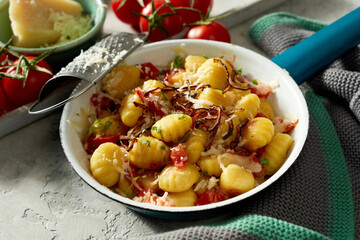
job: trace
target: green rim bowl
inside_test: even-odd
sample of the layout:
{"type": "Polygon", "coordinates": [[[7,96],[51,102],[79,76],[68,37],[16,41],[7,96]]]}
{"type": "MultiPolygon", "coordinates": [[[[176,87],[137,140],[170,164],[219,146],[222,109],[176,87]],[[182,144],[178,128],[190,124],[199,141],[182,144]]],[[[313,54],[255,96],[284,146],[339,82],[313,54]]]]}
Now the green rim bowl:
{"type": "MultiPolygon", "coordinates": [[[[88,48],[94,44],[97,40],[101,39],[102,35],[102,28],[105,20],[106,14],[106,5],[100,0],[75,0],[81,4],[85,12],[91,15],[93,19],[93,25],[91,29],[85,34],[79,38],[73,41],[65,43],[60,45],[48,47],[38,48],[26,48],[11,46],[10,44],[9,49],[25,55],[38,55],[42,53],[47,51],[54,50],[54,53],[47,58],[47,62],[52,65],[60,67],[70,61],[81,52],[82,48],[84,50],[88,48]]],[[[11,37],[13,35],[10,23],[8,8],[9,8],[9,0],[0,0],[0,47],[3,47],[5,44],[11,37]]]]}

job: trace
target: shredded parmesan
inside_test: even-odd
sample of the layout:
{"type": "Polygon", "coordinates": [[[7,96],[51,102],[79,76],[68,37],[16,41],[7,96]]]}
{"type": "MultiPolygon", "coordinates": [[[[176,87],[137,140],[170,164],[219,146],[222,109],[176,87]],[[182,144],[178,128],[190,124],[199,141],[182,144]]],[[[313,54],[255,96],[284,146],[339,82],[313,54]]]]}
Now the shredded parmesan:
{"type": "Polygon", "coordinates": [[[201,157],[213,156],[216,155],[226,152],[226,149],[221,145],[214,145],[216,144],[212,145],[208,151],[204,152],[201,153],[201,157]]]}
{"type": "Polygon", "coordinates": [[[219,179],[213,176],[209,179],[209,180],[207,188],[208,190],[211,189],[217,185],[219,181],[219,179]]]}
{"type": "Polygon", "coordinates": [[[204,179],[203,179],[197,183],[194,189],[195,192],[199,191],[201,189],[206,187],[207,185],[207,181],[204,179]]]}
{"type": "Polygon", "coordinates": [[[51,46],[63,44],[74,40],[81,37],[91,29],[92,24],[92,20],[91,16],[87,15],[83,15],[78,17],[75,17],[69,14],[62,12],[51,12],[49,19],[49,21],[53,22],[53,28],[55,32],[59,32],[61,34],[59,39],[55,43],[51,44],[44,44],[44,46],[51,46]]]}

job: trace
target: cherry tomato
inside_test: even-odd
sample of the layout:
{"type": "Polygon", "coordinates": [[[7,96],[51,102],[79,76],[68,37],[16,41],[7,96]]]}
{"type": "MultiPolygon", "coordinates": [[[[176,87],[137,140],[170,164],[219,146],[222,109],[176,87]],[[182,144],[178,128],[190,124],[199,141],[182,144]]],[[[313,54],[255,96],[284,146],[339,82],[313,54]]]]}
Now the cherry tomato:
{"type": "Polygon", "coordinates": [[[141,73],[140,78],[143,79],[156,79],[158,76],[160,72],[152,63],[148,62],[141,64],[141,73]]]}
{"type": "Polygon", "coordinates": [[[174,164],[177,168],[181,168],[184,167],[187,159],[187,156],[185,151],[181,144],[179,144],[174,147],[171,148],[170,153],[170,158],[174,164]]]}
{"type": "Polygon", "coordinates": [[[9,112],[15,109],[18,106],[16,106],[11,102],[10,101],[5,94],[2,88],[1,82],[2,84],[2,79],[0,79],[0,116],[4,115],[4,114],[9,112]]]}
{"type": "Polygon", "coordinates": [[[207,204],[219,202],[225,200],[229,198],[228,194],[219,186],[216,186],[212,188],[203,193],[199,194],[199,198],[197,200],[194,205],[196,206],[201,205],[205,205],[207,204]]]}
{"type": "MultiPolygon", "coordinates": [[[[33,70],[29,70],[25,85],[25,88],[23,85],[24,81],[16,79],[5,77],[2,81],[3,89],[5,93],[9,100],[17,106],[21,106],[36,100],[39,96],[40,91],[43,86],[46,82],[46,81],[50,79],[52,75],[44,72],[33,70]]],[[[37,66],[45,68],[51,72],[53,72],[49,64],[43,60],[42,60],[37,63],[37,66]]],[[[10,74],[14,74],[17,68],[13,67],[7,69],[6,73],[10,74]]],[[[25,56],[29,60],[33,59],[36,57],[30,56],[25,56]]],[[[19,63],[19,60],[16,60],[13,64],[15,65],[19,63]]]]}
{"type": "MultiPolygon", "coordinates": [[[[137,15],[133,13],[135,12],[140,13],[143,7],[141,6],[137,0],[113,0],[111,2],[111,6],[114,13],[117,17],[117,18],[123,22],[132,26],[135,28],[139,25],[139,21],[140,17],[137,15]],[[121,7],[118,6],[124,2],[122,1],[126,1],[125,2],[121,7]]],[[[144,0],[144,4],[146,4],[151,0],[144,0]]]]}
{"type": "MultiPolygon", "coordinates": [[[[213,4],[213,0],[193,0],[193,8],[199,10],[202,14],[206,18],[208,11],[212,10],[211,9],[213,4]]],[[[179,14],[183,15],[183,22],[186,24],[195,23],[193,22],[199,21],[201,20],[201,16],[198,12],[190,10],[188,10],[182,9],[184,10],[179,10],[179,14]]],[[[191,7],[190,2],[190,0],[172,0],[170,1],[174,7],[186,7],[190,8],[191,7]]]]}
{"type": "MultiPolygon", "coordinates": [[[[0,84],[0,116],[1,116],[7,112],[7,102],[5,94],[2,88],[2,84],[0,84]]],[[[5,54],[1,54],[0,57],[0,67],[5,66],[9,65],[8,64],[6,60],[6,56],[5,54]]],[[[0,72],[6,72],[6,69],[0,69],[0,72]]],[[[0,75],[0,83],[2,83],[2,80],[0,75]]]]}
{"type": "Polygon", "coordinates": [[[119,141],[119,137],[118,135],[110,136],[96,136],[95,134],[91,134],[91,135],[87,137],[86,142],[85,149],[87,152],[87,153],[91,154],[102,144],[107,142],[111,142],[115,144],[119,141]]]}
{"type": "MultiPolygon", "coordinates": [[[[182,15],[178,13],[170,16],[164,17],[160,16],[163,14],[170,14],[175,12],[168,6],[165,6],[160,9],[155,16],[153,15],[152,2],[149,2],[143,9],[141,13],[143,16],[147,16],[155,20],[155,27],[151,33],[149,38],[149,42],[153,42],[162,40],[168,38],[169,36],[173,36],[179,33],[183,30],[184,23],[182,15]],[[158,25],[162,26],[164,30],[166,30],[169,35],[159,29],[158,25]]],[[[149,28],[149,21],[144,17],[140,17],[139,27],[142,32],[148,32],[149,28]]],[[[160,8],[167,0],[154,0],[154,4],[155,10],[160,8]]]]}
{"type": "Polygon", "coordinates": [[[0,116],[1,116],[7,112],[6,107],[7,109],[6,98],[6,97],[1,87],[0,88],[0,116]]]}
{"type": "Polygon", "coordinates": [[[188,39],[203,39],[219,41],[231,43],[231,38],[229,32],[225,27],[225,26],[218,22],[213,21],[209,24],[204,24],[195,26],[189,29],[189,30],[186,35],[187,40],[188,39]]]}
{"type": "MultiPolygon", "coordinates": [[[[0,67],[7,66],[8,64],[7,57],[6,53],[4,53],[0,55],[0,67]]],[[[0,72],[6,72],[6,69],[0,69],[0,72]]]]}

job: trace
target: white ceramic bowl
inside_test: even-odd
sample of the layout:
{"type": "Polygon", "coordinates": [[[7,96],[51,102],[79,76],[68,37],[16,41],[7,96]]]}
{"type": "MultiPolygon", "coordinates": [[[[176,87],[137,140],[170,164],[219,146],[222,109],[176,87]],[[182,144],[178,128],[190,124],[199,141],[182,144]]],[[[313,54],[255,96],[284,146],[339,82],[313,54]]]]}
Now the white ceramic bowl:
{"type": "Polygon", "coordinates": [[[286,161],[278,171],[262,184],[251,190],[239,196],[220,202],[202,206],[184,207],[162,207],[133,201],[117,194],[98,183],[92,176],[89,169],[89,162],[83,149],[82,144],[77,135],[69,124],[68,120],[78,121],[78,115],[81,107],[85,107],[89,102],[91,96],[95,91],[95,87],[71,102],[67,103],[64,108],[60,125],[60,134],[62,146],[67,157],[74,169],[84,181],[100,193],[114,200],[124,204],[136,211],[149,215],[162,218],[175,219],[203,218],[216,213],[222,212],[225,208],[248,198],[264,189],[277,180],[280,176],[284,174],[294,162],[302,149],[306,139],[308,130],[308,112],[306,103],[302,93],[294,81],[285,70],[282,69],[268,59],[254,52],[236,45],[219,42],[202,40],[182,40],[172,40],[149,44],[140,48],[130,55],[125,61],[129,64],[137,64],[149,61],[156,65],[163,66],[167,64],[180,52],[187,54],[214,57],[218,57],[223,56],[225,60],[230,60],[236,68],[243,68],[243,74],[262,81],[268,83],[278,79],[280,85],[276,90],[276,97],[274,103],[276,111],[278,115],[289,116],[299,119],[299,123],[291,134],[294,140],[294,144],[286,161]]]}

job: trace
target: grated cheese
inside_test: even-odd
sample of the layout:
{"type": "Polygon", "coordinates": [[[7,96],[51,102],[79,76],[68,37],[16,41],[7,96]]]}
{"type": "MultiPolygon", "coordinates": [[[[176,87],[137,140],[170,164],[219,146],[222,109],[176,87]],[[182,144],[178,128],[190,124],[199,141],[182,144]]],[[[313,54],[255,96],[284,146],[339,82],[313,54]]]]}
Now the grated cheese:
{"type": "Polygon", "coordinates": [[[209,179],[207,188],[208,190],[211,189],[217,185],[219,181],[219,179],[213,176],[209,179]]]}
{"type": "Polygon", "coordinates": [[[53,24],[53,30],[60,33],[60,37],[55,43],[49,44],[44,44],[44,46],[53,46],[63,44],[74,40],[81,37],[91,29],[92,23],[92,18],[88,15],[84,15],[77,17],[67,14],[63,12],[51,12],[49,19],[53,24]]]}

